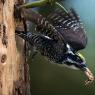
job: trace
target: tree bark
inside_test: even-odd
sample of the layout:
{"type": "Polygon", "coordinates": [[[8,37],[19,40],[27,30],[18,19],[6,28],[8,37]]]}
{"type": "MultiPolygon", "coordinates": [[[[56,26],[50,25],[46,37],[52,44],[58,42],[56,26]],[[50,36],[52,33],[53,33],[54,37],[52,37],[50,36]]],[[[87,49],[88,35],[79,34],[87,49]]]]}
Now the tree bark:
{"type": "MultiPolygon", "coordinates": [[[[15,34],[15,21],[13,13],[14,13],[14,8],[15,0],[0,0],[0,95],[30,95],[30,91],[29,78],[29,68],[27,63],[25,63],[24,47],[24,44],[21,44],[23,41],[22,42],[20,38],[20,43],[17,45],[22,48],[19,49],[19,52],[16,47],[15,34]]],[[[22,0],[18,0],[20,1],[22,0]]]]}

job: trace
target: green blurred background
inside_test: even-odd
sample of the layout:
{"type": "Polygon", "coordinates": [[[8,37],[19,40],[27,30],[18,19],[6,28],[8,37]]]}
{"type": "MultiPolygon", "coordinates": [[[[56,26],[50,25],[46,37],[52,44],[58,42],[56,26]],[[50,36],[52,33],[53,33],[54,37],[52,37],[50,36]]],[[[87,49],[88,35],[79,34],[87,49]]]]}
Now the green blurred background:
{"type": "MultiPolygon", "coordinates": [[[[75,71],[64,67],[61,67],[55,64],[52,64],[39,54],[38,55],[37,54],[33,60],[32,60],[30,56],[29,60],[30,66],[31,84],[31,91],[32,95],[95,95],[95,82],[90,85],[86,86],[84,84],[84,80],[85,82],[86,78],[83,73],[84,72],[79,71],[75,71]]],[[[86,49],[81,51],[85,57],[87,61],[87,63],[89,67],[95,75],[95,41],[94,42],[95,34],[95,0],[66,0],[61,2],[67,9],[68,9],[72,7],[75,9],[80,16],[81,20],[82,20],[87,31],[88,39],[88,44],[86,48],[86,49]]],[[[41,13],[50,12],[50,11],[52,8],[49,9],[49,7],[40,8],[41,13]]],[[[32,1],[34,0],[29,0],[32,1]]]]}

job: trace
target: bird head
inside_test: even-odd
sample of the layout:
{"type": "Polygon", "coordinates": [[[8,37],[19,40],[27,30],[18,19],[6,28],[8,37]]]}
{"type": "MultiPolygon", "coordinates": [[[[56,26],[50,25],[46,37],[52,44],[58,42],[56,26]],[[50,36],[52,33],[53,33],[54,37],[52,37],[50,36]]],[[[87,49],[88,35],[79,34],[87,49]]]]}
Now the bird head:
{"type": "Polygon", "coordinates": [[[75,55],[75,59],[73,60],[77,63],[76,64],[80,65],[78,67],[83,70],[87,69],[86,68],[86,61],[84,56],[80,53],[76,53],[75,55]]]}
{"type": "Polygon", "coordinates": [[[70,53],[66,53],[64,57],[65,58],[64,63],[70,67],[70,68],[74,69],[78,69],[85,70],[86,68],[86,63],[85,58],[82,54],[78,53],[68,52],[70,53]]]}
{"type": "Polygon", "coordinates": [[[85,85],[87,85],[93,82],[94,80],[94,76],[90,69],[86,66],[86,62],[84,56],[82,54],[78,53],[74,54],[75,53],[69,53],[67,54],[66,54],[65,58],[66,56],[66,58],[64,62],[65,62],[65,66],[70,67],[68,68],[79,70],[79,69],[83,71],[87,78],[86,82],[85,80],[85,85]]]}

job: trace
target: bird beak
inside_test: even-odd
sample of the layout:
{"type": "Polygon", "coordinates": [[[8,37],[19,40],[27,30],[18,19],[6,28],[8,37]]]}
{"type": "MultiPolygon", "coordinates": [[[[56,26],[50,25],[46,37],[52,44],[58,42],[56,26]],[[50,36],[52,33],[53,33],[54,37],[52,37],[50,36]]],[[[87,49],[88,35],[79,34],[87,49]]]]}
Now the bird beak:
{"type": "Polygon", "coordinates": [[[86,70],[84,72],[87,78],[89,78],[85,81],[85,85],[91,84],[94,80],[95,79],[93,73],[89,70],[91,69],[86,68],[86,70]]]}

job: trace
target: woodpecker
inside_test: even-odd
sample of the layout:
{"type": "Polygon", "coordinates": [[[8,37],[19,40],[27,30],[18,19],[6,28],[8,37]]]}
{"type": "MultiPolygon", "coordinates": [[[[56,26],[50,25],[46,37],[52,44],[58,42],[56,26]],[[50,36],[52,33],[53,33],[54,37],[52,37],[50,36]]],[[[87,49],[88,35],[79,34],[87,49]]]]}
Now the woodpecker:
{"type": "Polygon", "coordinates": [[[86,68],[85,60],[79,55],[78,54],[74,54],[71,48],[70,49],[70,45],[67,44],[66,47],[63,43],[59,43],[51,39],[46,37],[46,36],[38,34],[35,34],[31,32],[27,32],[27,35],[25,32],[17,31],[16,30],[16,34],[21,37],[27,41],[32,45],[34,45],[40,53],[44,56],[45,56],[50,60],[55,62],[56,63],[61,64],[65,64],[69,66],[73,66],[77,69],[80,69],[85,70],[86,68]]]}
{"type": "Polygon", "coordinates": [[[91,83],[94,79],[93,74],[91,72],[88,68],[86,64],[85,58],[79,53],[77,53],[77,51],[82,49],[85,48],[85,47],[87,43],[87,39],[84,28],[83,27],[81,24],[80,20],[78,16],[74,10],[72,8],[68,13],[62,10],[57,10],[52,14],[50,15],[46,18],[44,17],[40,14],[32,10],[28,9],[22,8],[21,12],[22,12],[23,17],[27,20],[32,22],[35,23],[36,27],[35,29],[36,33],[22,31],[16,30],[16,34],[28,42],[32,45],[36,47],[39,52],[44,56],[46,57],[51,61],[52,61],[57,64],[64,65],[65,65],[71,68],[76,69],[82,70],[88,78],[88,81],[87,79],[86,84],[91,83]],[[78,35],[79,39],[73,36],[74,35],[78,35]],[[78,44],[76,41],[74,43],[74,40],[78,40],[78,44]],[[82,45],[79,44],[82,43],[82,45]],[[80,33],[81,35],[78,34],[80,33]],[[66,35],[67,34],[69,35],[66,35]]]}

